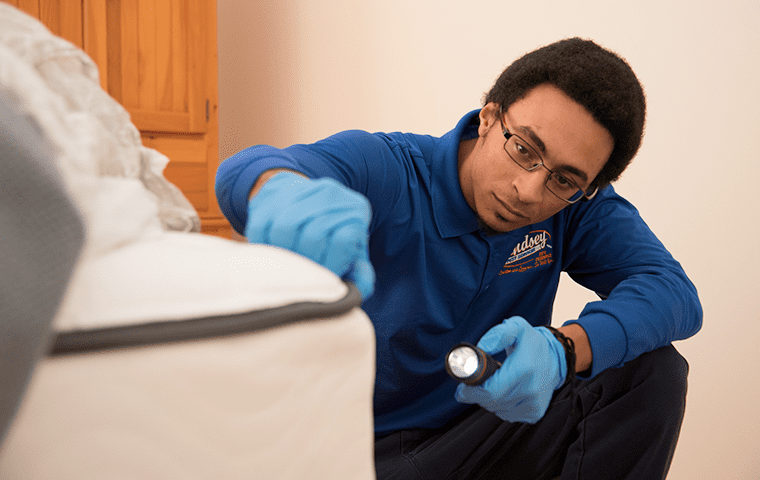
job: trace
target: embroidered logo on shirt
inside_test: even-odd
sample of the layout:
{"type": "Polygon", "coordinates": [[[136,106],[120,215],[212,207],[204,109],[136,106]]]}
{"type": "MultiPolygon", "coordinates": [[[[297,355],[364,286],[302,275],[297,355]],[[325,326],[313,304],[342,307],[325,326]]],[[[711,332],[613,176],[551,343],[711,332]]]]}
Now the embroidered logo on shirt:
{"type": "Polygon", "coordinates": [[[523,240],[516,245],[499,274],[500,275],[517,272],[523,272],[544,265],[548,265],[553,262],[552,253],[546,249],[552,249],[552,245],[550,244],[551,236],[547,231],[543,230],[531,231],[523,240]]]}

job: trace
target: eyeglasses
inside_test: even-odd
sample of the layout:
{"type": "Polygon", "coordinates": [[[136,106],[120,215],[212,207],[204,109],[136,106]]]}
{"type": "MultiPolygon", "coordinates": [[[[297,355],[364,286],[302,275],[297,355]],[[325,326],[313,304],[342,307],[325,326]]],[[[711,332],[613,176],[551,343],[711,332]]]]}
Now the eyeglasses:
{"type": "Polygon", "coordinates": [[[500,115],[499,119],[502,127],[503,134],[505,138],[504,149],[511,159],[520,167],[529,172],[535,171],[538,167],[542,167],[550,173],[545,184],[546,188],[553,194],[569,204],[573,204],[583,198],[592,199],[598,191],[598,187],[594,187],[593,191],[589,193],[584,192],[575,182],[559,172],[552,171],[546,167],[542,158],[538,152],[527,142],[517,135],[509,132],[504,125],[502,120],[503,114],[500,109],[500,115]]]}

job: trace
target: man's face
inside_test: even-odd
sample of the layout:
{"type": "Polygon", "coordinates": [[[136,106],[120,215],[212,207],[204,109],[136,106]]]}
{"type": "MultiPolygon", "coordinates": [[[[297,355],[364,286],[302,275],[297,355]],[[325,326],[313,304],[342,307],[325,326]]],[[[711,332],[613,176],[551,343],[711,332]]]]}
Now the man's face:
{"type": "Polygon", "coordinates": [[[460,144],[459,177],[464,196],[483,224],[494,231],[507,232],[548,219],[569,204],[550,192],[545,185],[550,172],[543,168],[527,171],[516,164],[504,150],[505,138],[502,131],[502,124],[511,133],[517,135],[530,144],[541,156],[547,169],[564,174],[585,191],[604,166],[613,149],[613,139],[609,132],[582,106],[556,87],[544,83],[532,89],[525,97],[511,105],[500,121],[499,106],[491,102],[480,111],[479,138],[460,144]]]}

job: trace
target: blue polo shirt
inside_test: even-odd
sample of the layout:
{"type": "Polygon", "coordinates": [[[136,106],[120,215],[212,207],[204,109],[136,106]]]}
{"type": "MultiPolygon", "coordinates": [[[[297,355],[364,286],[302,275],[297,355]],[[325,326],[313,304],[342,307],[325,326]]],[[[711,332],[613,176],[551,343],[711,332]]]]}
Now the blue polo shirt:
{"type": "Polygon", "coordinates": [[[374,402],[376,432],[380,434],[400,429],[440,427],[468,407],[454,400],[455,383],[444,371],[444,355],[458,341],[476,342],[489,328],[514,315],[522,316],[535,326],[549,325],[561,271],[566,271],[577,282],[598,293],[600,301],[589,303],[574,321],[587,331],[593,352],[592,376],[607,368],[618,367],[637,356],[698,332],[703,317],[696,290],[682,269],[645,224],[634,207],[608,187],[591,200],[575,203],[543,222],[497,236],[486,236],[479,231],[476,216],[463,197],[458,178],[458,153],[460,141],[477,137],[478,110],[468,113],[453,130],[441,137],[400,133],[374,133],[346,131],[310,145],[296,145],[283,149],[257,145],[242,151],[223,162],[217,173],[216,193],[223,212],[241,234],[246,223],[248,195],[259,174],[271,168],[290,168],[313,178],[330,177],[368,197],[373,213],[370,229],[370,258],[377,275],[374,293],[362,306],[374,324],[377,343],[377,363],[374,402]]]}

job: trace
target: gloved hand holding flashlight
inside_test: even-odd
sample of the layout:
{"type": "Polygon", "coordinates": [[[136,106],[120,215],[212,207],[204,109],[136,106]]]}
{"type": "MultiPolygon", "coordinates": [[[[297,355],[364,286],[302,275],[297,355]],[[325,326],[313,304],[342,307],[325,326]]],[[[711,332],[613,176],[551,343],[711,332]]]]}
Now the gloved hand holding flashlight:
{"type": "Polygon", "coordinates": [[[258,193],[248,203],[248,220],[245,227],[245,235],[250,242],[278,246],[300,254],[324,266],[340,277],[355,284],[365,300],[374,290],[375,273],[368,256],[368,230],[371,214],[370,204],[366,197],[329,178],[312,180],[290,172],[283,172],[275,175],[265,183],[258,193]]]}
{"type": "Polygon", "coordinates": [[[458,402],[478,404],[506,421],[532,423],[538,422],[546,412],[554,391],[563,385],[568,373],[568,366],[564,346],[549,329],[542,327],[532,327],[523,317],[511,317],[488,331],[476,345],[489,355],[506,350],[507,356],[500,368],[480,386],[460,384],[456,391],[455,397],[458,402]]]}

